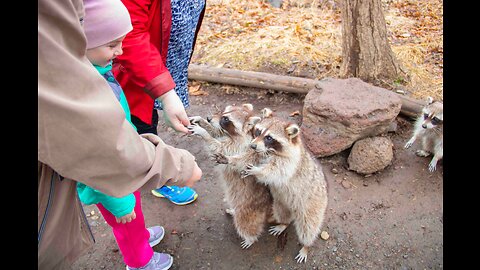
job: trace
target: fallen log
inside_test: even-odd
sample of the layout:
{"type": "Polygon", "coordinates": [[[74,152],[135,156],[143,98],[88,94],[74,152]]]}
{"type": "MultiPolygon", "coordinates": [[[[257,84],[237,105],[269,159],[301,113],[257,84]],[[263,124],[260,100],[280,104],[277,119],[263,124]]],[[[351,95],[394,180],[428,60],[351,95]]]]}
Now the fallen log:
{"type": "MultiPolygon", "coordinates": [[[[204,81],[224,84],[244,86],[249,87],[282,91],[291,93],[306,94],[317,85],[317,87],[321,87],[321,81],[312,79],[289,76],[277,75],[263,72],[245,71],[231,69],[212,67],[194,64],[190,64],[188,70],[188,78],[192,80],[204,81]]],[[[400,114],[414,118],[420,113],[425,102],[421,101],[402,95],[395,93],[401,99],[402,103],[400,114]]]]}

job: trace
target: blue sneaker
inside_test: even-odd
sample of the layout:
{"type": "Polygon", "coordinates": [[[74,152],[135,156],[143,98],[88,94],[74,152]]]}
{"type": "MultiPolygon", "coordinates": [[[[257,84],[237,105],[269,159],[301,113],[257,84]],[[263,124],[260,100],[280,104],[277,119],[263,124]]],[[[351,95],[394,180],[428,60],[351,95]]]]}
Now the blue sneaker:
{"type": "Polygon", "coordinates": [[[186,187],[170,186],[161,186],[163,187],[153,190],[152,189],[152,194],[157,197],[170,199],[169,200],[173,203],[177,205],[185,205],[191,203],[197,199],[198,195],[192,188],[185,186],[186,187]]]}

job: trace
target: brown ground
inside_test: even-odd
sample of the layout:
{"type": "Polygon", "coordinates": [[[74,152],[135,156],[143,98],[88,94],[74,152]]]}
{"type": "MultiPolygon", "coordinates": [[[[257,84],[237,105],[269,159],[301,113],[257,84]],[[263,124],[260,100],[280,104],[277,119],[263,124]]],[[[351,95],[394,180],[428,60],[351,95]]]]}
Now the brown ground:
{"type": "MultiPolygon", "coordinates": [[[[276,238],[264,233],[259,240],[247,250],[242,250],[240,246],[241,241],[233,226],[231,217],[225,213],[221,183],[213,170],[214,164],[203,150],[203,142],[195,137],[184,137],[171,131],[164,131],[160,136],[168,143],[188,150],[195,155],[205,177],[194,187],[200,195],[197,201],[187,206],[177,206],[164,199],[156,198],[147,191],[142,194],[142,203],[147,226],[163,225],[167,232],[161,243],[153,249],[159,252],[167,252],[174,255],[174,263],[171,269],[372,269],[443,269],[443,166],[440,161],[436,172],[430,173],[427,169],[430,159],[415,156],[414,152],[418,144],[407,150],[402,149],[409,137],[412,126],[411,122],[398,118],[398,131],[390,134],[395,146],[393,163],[384,170],[367,178],[345,169],[349,150],[327,158],[320,158],[329,186],[329,204],[323,228],[331,237],[327,240],[318,239],[311,251],[306,264],[298,264],[293,260],[300,248],[294,229],[290,226],[286,231],[286,244],[282,250],[276,238]]],[[[279,93],[269,94],[264,91],[246,90],[238,91],[234,88],[221,88],[217,85],[201,85],[210,95],[193,96],[189,115],[207,115],[215,110],[215,106],[223,107],[227,104],[252,103],[258,109],[268,106],[278,115],[288,115],[297,110],[301,111],[304,97],[279,93]]],[[[85,213],[96,212],[88,218],[97,243],[73,265],[73,269],[125,269],[122,258],[110,229],[94,206],[86,206],[85,213]]]]}

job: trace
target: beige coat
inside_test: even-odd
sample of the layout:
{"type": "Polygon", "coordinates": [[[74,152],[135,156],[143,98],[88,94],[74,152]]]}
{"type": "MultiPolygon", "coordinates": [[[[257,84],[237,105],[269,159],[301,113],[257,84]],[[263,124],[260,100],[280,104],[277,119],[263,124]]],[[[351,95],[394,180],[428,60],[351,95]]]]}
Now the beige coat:
{"type": "Polygon", "coordinates": [[[75,189],[76,180],[110,195],[119,197],[124,196],[138,189],[153,189],[166,184],[168,179],[176,179],[175,185],[183,186],[183,181],[191,177],[196,159],[188,151],[167,145],[157,135],[147,134],[139,136],[126,119],[123,110],[107,83],[91,65],[85,55],[86,41],[80,21],[84,13],[82,0],[38,0],[38,7],[38,258],[39,269],[64,269],[76,259],[92,242],[92,237],[75,189]]]}

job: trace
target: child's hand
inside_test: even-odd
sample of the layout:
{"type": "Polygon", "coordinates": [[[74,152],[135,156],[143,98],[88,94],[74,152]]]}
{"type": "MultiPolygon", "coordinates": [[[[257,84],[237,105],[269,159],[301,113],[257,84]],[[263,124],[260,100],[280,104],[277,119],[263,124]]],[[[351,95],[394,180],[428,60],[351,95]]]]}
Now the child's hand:
{"type": "Polygon", "coordinates": [[[121,223],[124,224],[128,222],[130,222],[136,218],[136,215],[134,210],[131,210],[133,211],[129,214],[123,216],[119,218],[117,217],[115,217],[117,223],[121,223]]]}

